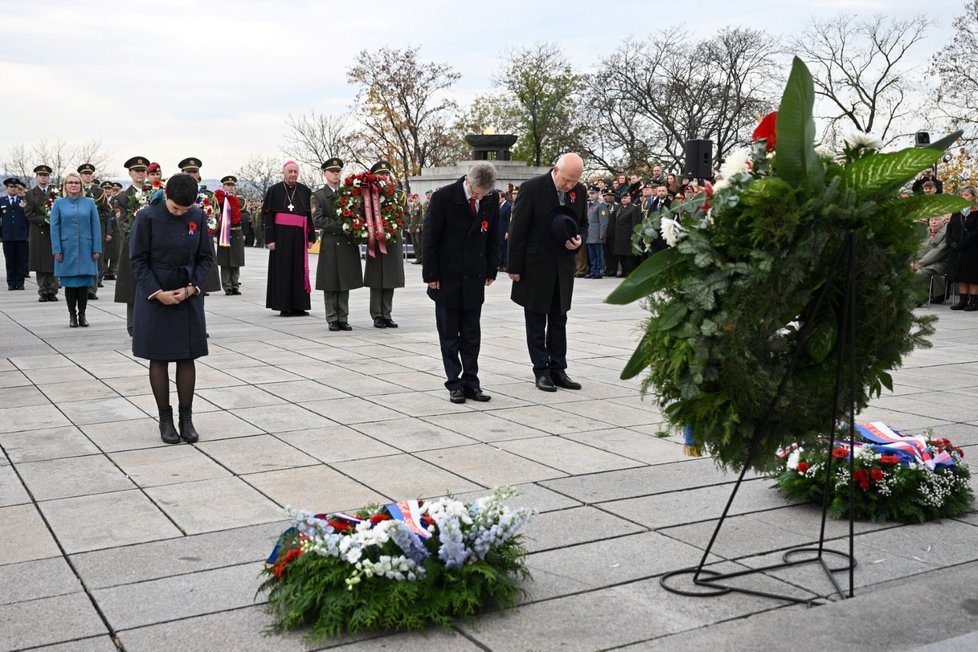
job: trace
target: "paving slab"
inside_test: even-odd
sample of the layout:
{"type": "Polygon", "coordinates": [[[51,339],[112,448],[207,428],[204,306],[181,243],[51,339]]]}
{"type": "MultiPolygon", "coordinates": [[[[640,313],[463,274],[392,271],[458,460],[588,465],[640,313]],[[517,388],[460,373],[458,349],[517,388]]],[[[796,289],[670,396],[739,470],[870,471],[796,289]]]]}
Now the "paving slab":
{"type": "Polygon", "coordinates": [[[57,427],[70,425],[69,419],[56,407],[52,405],[36,405],[0,409],[0,433],[8,433],[57,427]]]}
{"type": "Polygon", "coordinates": [[[331,466],[375,491],[396,500],[442,496],[448,494],[456,494],[477,489],[477,484],[406,453],[387,457],[338,462],[331,466]]]}
{"type": "Polygon", "coordinates": [[[38,461],[87,455],[99,452],[98,448],[76,427],[71,425],[54,428],[44,428],[0,435],[0,445],[14,463],[38,461]]]}
{"type": "Polygon", "coordinates": [[[238,477],[214,479],[146,488],[147,495],[187,534],[192,534],[270,522],[280,520],[282,516],[281,508],[238,477]]]}
{"type": "Polygon", "coordinates": [[[280,506],[298,509],[306,509],[315,513],[352,510],[371,504],[399,498],[383,495],[326,465],[320,464],[313,466],[245,475],[241,478],[280,506]]]}
{"type": "Polygon", "coordinates": [[[61,553],[36,507],[30,503],[5,507],[0,507],[0,521],[3,525],[0,529],[0,565],[11,564],[57,556],[61,553]]]}
{"type": "Polygon", "coordinates": [[[133,484],[115,464],[102,454],[23,463],[17,467],[26,485],[36,500],[40,501],[129,490],[134,488],[133,484]]]}
{"type": "Polygon", "coordinates": [[[486,487],[504,486],[521,483],[532,482],[561,476],[565,473],[558,469],[497,448],[492,445],[479,443],[469,445],[418,452],[416,456],[441,468],[470,479],[486,487]]]}
{"type": "Polygon", "coordinates": [[[423,419],[402,418],[385,421],[351,424],[352,428],[400,452],[414,452],[474,444],[475,440],[448,429],[429,422],[437,417],[427,417],[423,419]]]}
{"type": "Polygon", "coordinates": [[[87,595],[83,593],[73,593],[66,595],[56,596],[12,604],[0,605],[0,638],[5,648],[11,650],[28,648],[108,634],[107,630],[87,595]],[[52,614],[57,614],[57,618],[51,618],[52,614]],[[37,626],[42,622],[45,626],[37,626]]]}
{"type": "Polygon", "coordinates": [[[157,447],[125,451],[111,452],[107,455],[134,483],[141,487],[147,487],[212,479],[230,476],[231,472],[206,455],[203,449],[197,446],[161,445],[157,447]]]}
{"type": "Polygon", "coordinates": [[[317,460],[279,439],[270,435],[257,435],[255,436],[212,441],[202,441],[197,444],[197,448],[222,466],[237,474],[253,473],[306,466],[316,464],[317,460]]]}
{"type": "Polygon", "coordinates": [[[364,435],[348,426],[337,426],[281,433],[276,437],[321,462],[332,462],[375,457],[396,454],[401,451],[372,437],[364,435]]]}
{"type": "Polygon", "coordinates": [[[83,590],[82,584],[63,557],[59,556],[40,560],[0,565],[0,605],[16,603],[79,592],[83,590]]]}
{"type": "Polygon", "coordinates": [[[20,479],[15,471],[13,466],[5,463],[0,465],[0,507],[30,503],[30,497],[20,479]]]}

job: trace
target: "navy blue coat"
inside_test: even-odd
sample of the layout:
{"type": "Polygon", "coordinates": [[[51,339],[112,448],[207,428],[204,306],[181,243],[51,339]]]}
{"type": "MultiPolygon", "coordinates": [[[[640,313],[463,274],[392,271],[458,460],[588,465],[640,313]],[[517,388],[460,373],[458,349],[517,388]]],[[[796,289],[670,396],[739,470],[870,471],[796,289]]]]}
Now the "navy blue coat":
{"type": "Polygon", "coordinates": [[[472,215],[463,185],[463,178],[435,192],[429,202],[422,232],[424,253],[422,267],[423,280],[427,283],[438,281],[441,289],[427,289],[428,296],[436,302],[452,308],[471,309],[483,305],[486,278],[496,279],[498,260],[498,236],[499,204],[498,195],[493,191],[480,200],[477,216],[472,215]]]}
{"type": "Polygon", "coordinates": [[[129,239],[131,270],[136,283],[132,348],[134,356],[151,360],[172,361],[198,358],[208,354],[202,292],[208,272],[213,264],[213,254],[203,213],[196,207],[179,217],[169,214],[165,201],[161,200],[142,209],[134,223],[129,239]],[[179,289],[189,284],[194,285],[201,291],[175,305],[166,305],[151,297],[155,292],[179,289]]]}
{"type": "Polygon", "coordinates": [[[0,198],[0,239],[7,241],[28,241],[30,225],[25,213],[26,202],[23,197],[9,195],[0,198]]]}

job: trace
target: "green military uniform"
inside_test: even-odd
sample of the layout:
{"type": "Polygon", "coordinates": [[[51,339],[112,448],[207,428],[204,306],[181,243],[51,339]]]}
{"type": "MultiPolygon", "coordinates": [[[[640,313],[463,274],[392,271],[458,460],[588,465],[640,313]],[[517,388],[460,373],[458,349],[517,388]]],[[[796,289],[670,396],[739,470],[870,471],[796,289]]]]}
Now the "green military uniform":
{"type": "Polygon", "coordinates": [[[605,275],[614,277],[618,275],[619,262],[617,257],[614,252],[614,245],[617,213],[621,210],[621,205],[615,201],[615,194],[613,190],[609,189],[604,192],[604,199],[608,209],[608,225],[606,238],[604,247],[605,275]]]}
{"type": "MultiPolygon", "coordinates": [[[[133,329],[133,316],[136,287],[136,283],[131,268],[129,256],[129,241],[132,222],[135,218],[135,213],[130,210],[130,200],[137,191],[136,186],[131,184],[126,190],[116,196],[114,204],[119,213],[117,221],[121,233],[116,282],[114,293],[114,303],[125,303],[127,307],[127,331],[132,337],[133,329]]],[[[149,164],[149,158],[136,156],[129,159],[124,165],[130,173],[144,171],[149,164]]]]}
{"type": "MultiPolygon", "coordinates": [[[[367,255],[364,273],[364,285],[370,288],[370,314],[377,328],[398,327],[391,317],[394,289],[405,286],[405,280],[402,241],[403,235],[399,233],[396,242],[386,244],[387,255],[376,252],[376,256],[367,255]]],[[[375,174],[389,174],[390,164],[385,161],[380,161],[373,166],[370,171],[375,174]]]]}
{"type": "MultiPolygon", "coordinates": [[[[211,292],[215,292],[221,290],[221,280],[218,265],[213,264],[210,268],[203,288],[205,295],[211,292]]],[[[189,157],[179,161],[178,166],[181,171],[194,177],[200,183],[200,168],[202,165],[201,160],[194,157],[189,157]]],[[[216,205],[213,193],[208,190],[206,186],[200,185],[198,195],[198,205],[205,196],[216,212],[216,205]]],[[[211,240],[212,252],[216,261],[217,254],[216,239],[218,235],[217,231],[211,235],[211,240]]]]}
{"type": "MultiPolygon", "coordinates": [[[[112,212],[108,202],[108,198],[103,188],[94,182],[92,185],[83,187],[84,196],[91,198],[95,201],[99,215],[100,233],[103,251],[105,247],[105,237],[111,224],[112,212]]],[[[95,167],[89,163],[84,163],[77,168],[78,174],[94,173],[95,167]]],[[[101,279],[104,273],[104,256],[100,256],[97,262],[98,270],[97,284],[101,284],[101,279]]],[[[97,285],[89,286],[88,293],[89,300],[97,300],[97,285]]]]}
{"type": "MultiPolygon", "coordinates": [[[[54,274],[54,262],[50,234],[50,209],[45,207],[50,198],[48,193],[54,189],[50,184],[43,188],[36,186],[28,191],[25,197],[26,206],[25,215],[30,223],[29,248],[28,260],[30,271],[35,271],[38,288],[39,302],[57,301],[59,283],[54,274]]],[[[51,175],[51,168],[44,164],[34,168],[35,175],[51,175]]]]}
{"type": "MultiPolygon", "coordinates": [[[[312,194],[312,215],[315,226],[322,231],[316,275],[316,289],[324,292],[326,319],[330,330],[352,330],[348,323],[349,305],[349,291],[363,287],[363,274],[361,266],[359,245],[345,234],[337,221],[334,206],[335,191],[327,184],[312,194]]],[[[323,171],[339,171],[344,163],[339,159],[334,158],[325,162],[322,167],[323,171]]]]}
{"type": "MultiPolygon", "coordinates": [[[[220,281],[227,295],[240,295],[239,284],[240,273],[239,268],[245,266],[245,252],[244,237],[241,224],[235,225],[231,223],[229,233],[229,246],[223,247],[219,245],[221,222],[223,215],[223,203],[219,201],[214,204],[214,209],[217,213],[218,225],[218,230],[214,239],[217,244],[217,249],[215,259],[216,266],[220,266],[220,281]]],[[[236,186],[237,178],[232,175],[228,175],[221,179],[222,184],[232,184],[236,186]]]]}
{"type": "Polygon", "coordinates": [[[422,237],[424,214],[423,206],[420,203],[408,206],[407,214],[408,216],[407,229],[410,234],[415,256],[414,264],[421,264],[423,250],[422,237]]]}

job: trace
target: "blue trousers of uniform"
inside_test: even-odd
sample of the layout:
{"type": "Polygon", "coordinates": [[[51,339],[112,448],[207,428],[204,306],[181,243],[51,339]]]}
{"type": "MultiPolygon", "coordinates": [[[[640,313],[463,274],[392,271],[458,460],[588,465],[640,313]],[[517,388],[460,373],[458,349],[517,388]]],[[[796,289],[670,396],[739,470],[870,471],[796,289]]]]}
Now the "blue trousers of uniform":
{"type": "Polygon", "coordinates": [[[24,287],[24,281],[28,274],[28,260],[29,248],[28,241],[8,241],[6,240],[2,242],[5,260],[6,272],[6,277],[8,289],[19,289],[24,287]]]}

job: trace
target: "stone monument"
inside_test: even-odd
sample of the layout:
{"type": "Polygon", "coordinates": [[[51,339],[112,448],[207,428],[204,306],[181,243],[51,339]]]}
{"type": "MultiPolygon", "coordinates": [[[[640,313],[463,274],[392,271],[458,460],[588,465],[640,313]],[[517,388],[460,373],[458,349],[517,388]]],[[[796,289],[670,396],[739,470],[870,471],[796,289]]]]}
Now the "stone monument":
{"type": "Polygon", "coordinates": [[[422,169],[420,175],[408,176],[411,191],[423,197],[427,190],[434,190],[454,182],[467,173],[469,168],[476,162],[487,161],[493,163],[497,171],[497,190],[505,190],[509,183],[519,186],[522,182],[551,170],[551,166],[539,167],[529,166],[524,162],[511,160],[511,149],[518,137],[514,135],[496,134],[487,129],[487,133],[466,135],[465,141],[471,148],[471,160],[458,161],[454,166],[431,167],[422,169]]]}

